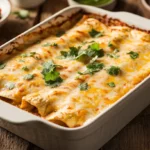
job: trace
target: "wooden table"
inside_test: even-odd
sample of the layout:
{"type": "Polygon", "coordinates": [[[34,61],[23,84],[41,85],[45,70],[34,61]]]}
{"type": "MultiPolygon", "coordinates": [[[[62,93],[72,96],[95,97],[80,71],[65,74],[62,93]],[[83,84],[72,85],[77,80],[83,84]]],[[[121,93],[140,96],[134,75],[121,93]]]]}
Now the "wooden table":
{"type": "MultiPolygon", "coordinates": [[[[101,150],[150,150],[150,106],[146,109],[130,123],[118,134],[104,146],[101,150]]],[[[56,12],[68,6],[67,1],[65,0],[47,0],[46,3],[41,6],[40,7],[33,10],[30,10],[30,18],[24,20],[18,19],[15,15],[11,14],[6,24],[1,28],[0,29],[0,44],[4,43],[5,42],[38,23],[56,12]]],[[[41,150],[41,149],[32,144],[9,132],[4,129],[0,128],[0,150],[41,150]]],[[[118,3],[115,9],[115,11],[128,11],[146,17],[146,13],[145,12],[141,6],[138,0],[123,0],[125,1],[118,0],[118,3]]],[[[13,8],[12,12],[13,11],[15,11],[19,9],[20,8],[13,8]]]]}

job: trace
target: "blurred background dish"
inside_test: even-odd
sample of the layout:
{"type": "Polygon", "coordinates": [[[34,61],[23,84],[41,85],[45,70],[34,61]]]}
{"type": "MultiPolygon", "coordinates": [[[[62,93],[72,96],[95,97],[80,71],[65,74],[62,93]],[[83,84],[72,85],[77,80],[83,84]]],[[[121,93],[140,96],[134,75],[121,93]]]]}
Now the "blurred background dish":
{"type": "Polygon", "coordinates": [[[68,0],[69,5],[79,5],[80,4],[89,5],[102,8],[109,10],[113,10],[116,5],[117,0],[68,0]]]}
{"type": "Polygon", "coordinates": [[[141,0],[141,7],[143,10],[145,16],[149,18],[150,18],[150,0],[141,0]]]}
{"type": "Polygon", "coordinates": [[[33,8],[37,7],[42,4],[42,3],[46,1],[47,0],[10,0],[12,4],[18,7],[29,9],[27,8],[33,8]]]}
{"type": "Polygon", "coordinates": [[[9,1],[7,0],[0,0],[0,26],[2,26],[4,24],[8,17],[11,11],[11,6],[9,1]]]}

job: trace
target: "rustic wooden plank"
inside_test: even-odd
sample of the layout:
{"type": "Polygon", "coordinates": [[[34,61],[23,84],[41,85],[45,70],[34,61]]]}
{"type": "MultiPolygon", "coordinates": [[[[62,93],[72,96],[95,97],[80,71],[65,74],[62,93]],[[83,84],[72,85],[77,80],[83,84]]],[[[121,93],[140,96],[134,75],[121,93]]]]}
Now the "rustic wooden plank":
{"type": "Polygon", "coordinates": [[[146,116],[139,116],[137,117],[129,124],[118,134],[101,149],[104,150],[150,150],[150,115],[146,116]]]}
{"type": "Polygon", "coordinates": [[[0,150],[26,150],[28,147],[29,143],[26,141],[22,139],[7,131],[1,128],[0,129],[0,150]]]}

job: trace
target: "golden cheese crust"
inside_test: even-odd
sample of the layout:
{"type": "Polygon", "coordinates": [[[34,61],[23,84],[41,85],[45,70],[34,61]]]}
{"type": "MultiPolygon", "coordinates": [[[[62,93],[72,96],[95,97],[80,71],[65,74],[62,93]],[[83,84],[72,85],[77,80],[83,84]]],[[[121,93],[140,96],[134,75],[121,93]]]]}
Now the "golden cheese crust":
{"type": "Polygon", "coordinates": [[[11,58],[0,63],[0,96],[6,98],[11,99],[14,104],[21,108],[31,112],[36,108],[39,115],[49,121],[51,121],[71,128],[84,125],[105,109],[107,107],[115,102],[133,88],[145,78],[150,75],[150,36],[149,32],[143,31],[129,26],[115,19],[109,19],[105,16],[100,16],[88,14],[83,16],[81,20],[77,22],[75,26],[68,30],[57,35],[51,35],[37,43],[26,48],[17,53],[13,54],[11,58]],[[48,62],[49,68],[44,68],[43,64],[48,62]],[[56,86],[50,86],[53,82],[56,86]],[[58,84],[59,79],[61,82],[58,84]]]}

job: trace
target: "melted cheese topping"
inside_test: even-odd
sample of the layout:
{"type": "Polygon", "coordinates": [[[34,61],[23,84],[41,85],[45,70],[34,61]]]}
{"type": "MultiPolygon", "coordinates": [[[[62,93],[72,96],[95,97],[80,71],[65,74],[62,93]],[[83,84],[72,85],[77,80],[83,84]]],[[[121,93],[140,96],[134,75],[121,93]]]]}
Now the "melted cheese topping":
{"type": "Polygon", "coordinates": [[[126,26],[114,25],[109,26],[94,18],[86,17],[60,37],[51,36],[41,41],[41,43],[33,45],[23,50],[22,53],[16,54],[10,59],[5,62],[6,66],[0,70],[0,96],[13,100],[14,104],[18,104],[21,108],[32,112],[33,107],[37,109],[40,116],[45,118],[47,120],[60,124],[64,124],[69,127],[76,127],[84,124],[93,118],[107,107],[119,99],[141,81],[150,74],[150,36],[148,33],[131,28],[126,26]],[[84,72],[86,69],[86,65],[82,62],[72,59],[59,59],[60,53],[64,49],[69,51],[69,47],[75,47],[82,46],[82,50],[86,50],[92,40],[97,43],[104,51],[104,56],[96,60],[106,65],[104,69],[92,75],[88,74],[84,75],[79,75],[78,72],[84,72]],[[63,66],[59,70],[61,78],[63,78],[63,82],[58,87],[52,88],[46,85],[42,73],[43,63],[49,60],[53,60],[55,64],[63,66]],[[121,69],[121,73],[117,76],[111,76],[106,70],[111,66],[117,66],[121,69]],[[92,38],[89,33],[92,29],[104,33],[103,36],[92,38]],[[107,45],[110,41],[117,50],[118,48],[117,58],[108,57],[115,50],[107,45]],[[84,91],[80,90],[79,85],[84,82],[88,83],[89,88],[84,91]],[[132,51],[138,53],[140,56],[136,59],[132,59],[129,54],[132,51]],[[29,74],[35,75],[32,80],[25,80],[24,77],[29,74]],[[55,43],[59,46],[43,46],[46,43],[55,43]],[[15,86],[11,89],[7,89],[9,88],[5,85],[13,83],[15,86]],[[109,87],[107,83],[111,83],[115,83],[115,87],[109,87]],[[36,51],[34,57],[29,55],[36,51]],[[26,66],[28,70],[21,69],[26,66]]]}

